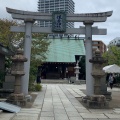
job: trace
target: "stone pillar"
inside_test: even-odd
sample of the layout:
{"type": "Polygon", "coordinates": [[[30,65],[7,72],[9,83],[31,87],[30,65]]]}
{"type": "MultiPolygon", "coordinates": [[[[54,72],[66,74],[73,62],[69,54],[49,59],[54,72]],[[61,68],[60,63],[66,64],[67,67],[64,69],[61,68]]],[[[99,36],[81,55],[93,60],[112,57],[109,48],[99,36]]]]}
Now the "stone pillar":
{"type": "Polygon", "coordinates": [[[85,44],[86,48],[85,46],[86,52],[86,95],[89,96],[93,95],[94,88],[94,84],[93,79],[91,75],[92,69],[92,64],[90,63],[89,62],[90,59],[92,59],[92,26],[93,22],[91,21],[87,21],[89,22],[84,22],[85,28],[85,39],[86,37],[85,42],[85,44]]]}
{"type": "Polygon", "coordinates": [[[34,21],[33,19],[28,19],[26,20],[25,21],[25,34],[24,49],[24,56],[29,60],[25,63],[24,64],[24,68],[25,74],[22,78],[22,94],[23,92],[26,96],[28,93],[28,89],[29,81],[29,77],[30,63],[31,49],[31,48],[32,34],[31,36],[32,29],[32,25],[34,21]]]}

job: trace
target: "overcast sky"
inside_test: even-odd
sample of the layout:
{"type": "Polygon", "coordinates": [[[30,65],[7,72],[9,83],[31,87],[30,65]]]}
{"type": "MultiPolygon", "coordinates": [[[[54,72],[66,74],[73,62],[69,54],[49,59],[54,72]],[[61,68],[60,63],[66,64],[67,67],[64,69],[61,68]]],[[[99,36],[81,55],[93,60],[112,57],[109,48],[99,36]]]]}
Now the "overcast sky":
{"type": "MultiPolygon", "coordinates": [[[[73,0],[75,3],[75,13],[89,13],[104,12],[113,10],[113,15],[110,17],[108,17],[106,22],[102,23],[98,23],[93,25],[94,26],[98,26],[100,28],[106,28],[107,30],[107,35],[99,35],[93,36],[93,40],[102,40],[107,46],[111,40],[117,37],[120,37],[120,0],[73,0]]],[[[38,0],[0,0],[0,18],[4,18],[11,19],[11,17],[6,11],[6,7],[22,10],[33,11],[37,11],[37,4],[38,0]]],[[[84,25],[81,23],[77,23],[76,22],[75,27],[79,28],[77,27],[84,25]]]]}

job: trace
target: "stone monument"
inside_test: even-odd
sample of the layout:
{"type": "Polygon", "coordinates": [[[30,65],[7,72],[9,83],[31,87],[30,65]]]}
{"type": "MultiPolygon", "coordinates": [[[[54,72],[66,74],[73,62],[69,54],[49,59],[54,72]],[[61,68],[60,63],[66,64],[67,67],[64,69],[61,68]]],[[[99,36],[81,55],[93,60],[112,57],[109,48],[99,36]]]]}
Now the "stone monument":
{"type": "Polygon", "coordinates": [[[18,49],[16,54],[11,58],[13,63],[12,67],[11,74],[15,76],[15,82],[14,89],[14,93],[12,93],[9,97],[7,101],[10,103],[15,104],[20,106],[24,106],[26,104],[26,100],[24,95],[25,94],[21,93],[21,78],[24,74],[25,76],[24,67],[24,62],[28,61],[26,60],[28,59],[24,57],[23,54],[23,50],[19,49],[18,49]]]}

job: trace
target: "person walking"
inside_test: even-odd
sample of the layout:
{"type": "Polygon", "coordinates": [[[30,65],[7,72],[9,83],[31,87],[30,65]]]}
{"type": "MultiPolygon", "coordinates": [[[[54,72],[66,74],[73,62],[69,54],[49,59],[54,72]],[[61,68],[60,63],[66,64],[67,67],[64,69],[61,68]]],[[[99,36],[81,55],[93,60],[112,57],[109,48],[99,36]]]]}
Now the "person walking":
{"type": "Polygon", "coordinates": [[[110,74],[109,79],[109,83],[111,90],[113,87],[114,78],[112,74],[110,74]]]}

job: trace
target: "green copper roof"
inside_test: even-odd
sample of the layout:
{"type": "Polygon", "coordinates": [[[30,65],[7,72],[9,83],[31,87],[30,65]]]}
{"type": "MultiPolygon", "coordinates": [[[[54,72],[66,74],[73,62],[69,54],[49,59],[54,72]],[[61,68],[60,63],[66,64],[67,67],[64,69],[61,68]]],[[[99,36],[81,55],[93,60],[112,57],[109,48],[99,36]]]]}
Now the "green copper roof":
{"type": "Polygon", "coordinates": [[[85,51],[84,42],[83,40],[79,40],[63,38],[61,39],[49,39],[47,40],[51,42],[48,48],[49,52],[48,50],[46,57],[47,56],[46,62],[75,62],[75,55],[85,55],[85,51]]]}

